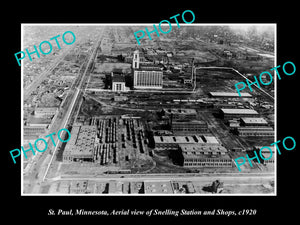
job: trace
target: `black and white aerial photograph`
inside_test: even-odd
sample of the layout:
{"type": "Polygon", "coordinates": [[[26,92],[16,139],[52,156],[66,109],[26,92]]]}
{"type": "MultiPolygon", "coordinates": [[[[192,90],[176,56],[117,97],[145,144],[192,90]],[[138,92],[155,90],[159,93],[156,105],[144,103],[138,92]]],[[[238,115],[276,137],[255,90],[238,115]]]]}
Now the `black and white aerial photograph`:
{"type": "Polygon", "coordinates": [[[209,196],[246,195],[276,195],[276,150],[274,145],[276,132],[276,73],[270,69],[276,67],[276,23],[259,24],[255,23],[189,24],[181,23],[180,28],[174,23],[154,27],[151,23],[123,24],[25,24],[21,25],[22,52],[17,56],[16,66],[21,63],[22,81],[22,134],[21,173],[22,195],[76,196],[129,195],[209,196]],[[271,78],[267,73],[259,76],[264,71],[269,71],[271,78]]]}
{"type": "Polygon", "coordinates": [[[4,200],[3,220],[20,218],[22,223],[38,224],[42,223],[59,224],[133,225],[272,224],[283,219],[296,222],[299,209],[292,201],[297,202],[297,174],[299,162],[299,154],[296,143],[298,132],[298,106],[297,68],[299,60],[297,27],[298,15],[296,3],[283,2],[279,5],[252,1],[235,3],[231,2],[197,1],[192,5],[188,2],[111,2],[91,2],[40,3],[36,9],[28,3],[7,7],[3,18],[2,85],[1,113],[2,123],[2,193],[8,200],[4,200]]]}

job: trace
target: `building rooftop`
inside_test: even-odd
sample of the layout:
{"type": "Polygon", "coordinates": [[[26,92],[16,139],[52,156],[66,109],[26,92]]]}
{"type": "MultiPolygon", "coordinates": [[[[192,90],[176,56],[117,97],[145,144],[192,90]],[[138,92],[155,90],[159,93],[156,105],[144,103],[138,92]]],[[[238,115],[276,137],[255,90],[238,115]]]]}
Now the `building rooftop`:
{"type": "Polygon", "coordinates": [[[246,126],[248,127],[239,127],[238,130],[241,131],[243,130],[252,131],[250,130],[255,131],[260,131],[258,132],[265,131],[273,131],[273,128],[268,126],[262,126],[256,127],[258,126],[252,127],[246,126]]]}
{"type": "Polygon", "coordinates": [[[185,159],[198,158],[219,158],[230,159],[229,155],[227,153],[227,149],[224,147],[220,145],[212,146],[203,145],[195,144],[192,145],[188,144],[179,144],[180,149],[182,150],[183,156],[185,159]]]}
{"type": "Polygon", "coordinates": [[[133,70],[142,71],[152,71],[164,73],[163,72],[159,67],[153,67],[149,65],[150,66],[144,66],[144,64],[141,68],[137,68],[133,70]]]}
{"type": "Polygon", "coordinates": [[[84,126],[73,126],[71,133],[71,137],[66,146],[65,151],[64,149],[64,154],[75,155],[93,155],[94,145],[95,140],[96,136],[96,126],[82,125],[84,126]]]}
{"type": "Polygon", "coordinates": [[[190,136],[154,136],[154,139],[155,143],[187,143],[196,143],[200,142],[203,143],[202,139],[200,137],[200,139],[195,136],[194,137],[190,136]]]}
{"type": "Polygon", "coordinates": [[[225,114],[254,114],[252,115],[257,114],[258,116],[258,112],[256,110],[250,109],[243,109],[227,108],[221,108],[220,110],[225,114]]]}
{"type": "Polygon", "coordinates": [[[258,117],[252,117],[254,118],[248,117],[242,117],[241,120],[242,121],[246,124],[268,124],[268,123],[264,118],[258,117]]]}
{"type": "Polygon", "coordinates": [[[174,193],[171,185],[170,181],[146,181],[145,180],[144,185],[145,194],[167,194],[174,193]]]}
{"type": "MultiPolygon", "coordinates": [[[[240,97],[238,93],[236,92],[209,92],[209,94],[213,97],[240,97]]],[[[240,93],[241,95],[241,97],[252,97],[252,95],[248,93],[244,92],[245,93],[240,93]]]]}
{"type": "Polygon", "coordinates": [[[108,189],[109,187],[108,193],[111,194],[122,194],[123,192],[123,183],[121,182],[113,181],[109,181],[109,184],[108,189]]]}
{"type": "Polygon", "coordinates": [[[209,136],[205,135],[203,136],[206,141],[206,143],[211,144],[219,144],[218,139],[217,141],[216,137],[212,136],[209,136]]]}
{"type": "Polygon", "coordinates": [[[188,144],[201,144],[205,145],[208,144],[210,145],[219,144],[219,143],[215,137],[211,136],[199,136],[195,135],[193,136],[154,136],[154,139],[155,143],[169,143],[188,144]]]}
{"type": "Polygon", "coordinates": [[[27,118],[27,124],[50,124],[52,119],[48,118],[44,118],[40,117],[31,116],[27,118]]]}
{"type": "Polygon", "coordinates": [[[44,125],[39,125],[41,126],[38,125],[36,126],[23,126],[23,131],[30,130],[36,130],[41,129],[42,130],[46,130],[46,126],[44,125]]]}
{"type": "Polygon", "coordinates": [[[112,77],[112,82],[125,82],[125,80],[124,76],[123,76],[119,74],[114,74],[112,77]]]}

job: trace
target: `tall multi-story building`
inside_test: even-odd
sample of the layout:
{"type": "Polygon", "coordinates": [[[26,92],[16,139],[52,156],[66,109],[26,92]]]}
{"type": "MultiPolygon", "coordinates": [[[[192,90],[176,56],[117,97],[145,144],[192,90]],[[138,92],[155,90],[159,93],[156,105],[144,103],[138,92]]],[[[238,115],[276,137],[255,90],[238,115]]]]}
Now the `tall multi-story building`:
{"type": "Polygon", "coordinates": [[[137,49],[134,53],[133,60],[132,69],[133,67],[134,83],[134,88],[137,89],[161,89],[163,86],[163,73],[160,68],[155,65],[149,65],[141,67],[140,62],[139,52],[137,49]]]}
{"type": "Polygon", "coordinates": [[[132,63],[132,67],[133,69],[137,69],[139,68],[140,60],[139,50],[135,50],[133,56],[132,63]]]}
{"type": "Polygon", "coordinates": [[[134,71],[134,88],[139,89],[161,89],[163,86],[163,79],[162,81],[163,72],[161,71],[147,70],[143,69],[141,70],[139,69],[134,71]]]}

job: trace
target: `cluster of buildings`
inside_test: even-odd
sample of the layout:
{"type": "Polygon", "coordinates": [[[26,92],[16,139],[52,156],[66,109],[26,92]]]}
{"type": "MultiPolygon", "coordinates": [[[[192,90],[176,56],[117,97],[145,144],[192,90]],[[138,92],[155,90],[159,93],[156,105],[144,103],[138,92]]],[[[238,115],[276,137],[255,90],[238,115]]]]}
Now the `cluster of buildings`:
{"type": "Polygon", "coordinates": [[[223,119],[229,122],[229,126],[230,126],[234,133],[238,134],[240,136],[274,136],[274,130],[268,123],[264,118],[260,117],[259,113],[255,110],[251,109],[235,109],[221,108],[220,110],[220,114],[223,119]]]}
{"type": "Polygon", "coordinates": [[[55,107],[36,107],[34,111],[34,115],[30,116],[27,117],[24,123],[23,132],[24,139],[35,139],[39,137],[41,135],[45,134],[48,128],[49,129],[50,128],[54,117],[57,113],[59,108],[55,107]]]}
{"type": "MultiPolygon", "coordinates": [[[[146,62],[144,57],[140,54],[139,50],[135,50],[132,57],[125,57],[125,62],[128,61],[128,62],[132,61],[133,81],[133,88],[136,89],[162,89],[163,85],[163,74],[162,67],[156,64],[154,64],[150,62],[146,62]]],[[[112,91],[117,92],[122,92],[127,91],[130,89],[129,88],[125,86],[125,79],[124,75],[120,74],[116,74],[112,73],[112,91]]]]}
{"type": "Polygon", "coordinates": [[[91,162],[100,165],[116,165],[120,162],[120,158],[124,161],[128,161],[134,154],[134,152],[145,153],[147,143],[142,123],[140,122],[139,117],[137,118],[113,116],[105,116],[103,117],[93,117],[88,125],[79,123],[73,126],[71,133],[71,139],[67,144],[63,153],[63,158],[64,162],[91,162]],[[122,156],[118,154],[122,153],[122,156]]]}
{"type": "MultiPolygon", "coordinates": [[[[274,136],[273,121],[268,121],[264,118],[255,110],[250,108],[258,104],[254,103],[255,101],[250,93],[241,93],[241,97],[235,92],[209,92],[209,97],[217,102],[213,102],[213,106],[225,123],[227,123],[232,131],[236,134],[240,136],[274,136]]],[[[267,103],[259,104],[262,108],[267,103]]],[[[270,107],[267,108],[270,109],[270,107]]]]}
{"type": "Polygon", "coordinates": [[[94,119],[95,123],[94,121],[91,125],[79,125],[73,126],[71,133],[71,138],[64,150],[63,155],[63,162],[91,162],[103,165],[110,163],[118,163],[118,140],[116,120],[110,119],[94,119]]]}
{"type": "Polygon", "coordinates": [[[213,167],[232,167],[232,159],[229,157],[227,149],[221,145],[217,139],[213,136],[203,135],[200,136],[196,135],[191,136],[154,136],[155,145],[155,149],[160,151],[163,150],[170,150],[179,151],[182,156],[182,165],[187,168],[213,167]]]}
{"type": "MultiPolygon", "coordinates": [[[[232,167],[232,160],[228,153],[227,149],[213,136],[210,133],[207,122],[198,119],[197,111],[194,109],[184,108],[170,108],[164,110],[164,115],[162,119],[166,121],[170,128],[171,135],[167,135],[154,136],[154,140],[155,150],[160,151],[166,150],[177,151],[181,155],[183,167],[188,168],[217,167],[232,167]]],[[[104,120],[93,125],[85,126],[74,126],[71,135],[71,139],[67,145],[63,155],[64,162],[82,161],[97,162],[105,166],[111,157],[116,164],[119,160],[118,153],[119,149],[125,152],[125,158],[130,159],[131,155],[130,151],[140,150],[143,154],[145,150],[145,144],[148,144],[141,128],[137,130],[138,126],[134,125],[134,121],[124,120],[123,129],[117,121],[111,126],[104,120]],[[121,132],[117,133],[118,128],[121,132]]],[[[248,93],[241,93],[242,97],[235,92],[209,92],[210,101],[218,111],[220,116],[224,121],[229,123],[230,128],[240,136],[274,136],[274,131],[265,119],[261,117],[255,109],[237,107],[241,98],[246,102],[252,102],[252,95],[248,93]]],[[[136,49],[132,55],[125,56],[125,62],[132,62],[132,88],[138,90],[159,89],[163,89],[163,75],[162,66],[153,63],[146,60],[145,56],[136,49]]],[[[130,87],[126,86],[127,82],[123,73],[115,71],[111,73],[112,82],[111,87],[113,92],[118,92],[115,98],[118,101],[122,101],[125,97],[120,93],[129,91],[130,87]]],[[[163,193],[163,188],[159,187],[154,187],[145,185],[145,192],[160,189],[163,193]]],[[[192,101],[198,103],[207,103],[202,99],[192,101]]],[[[119,189],[118,185],[113,185],[114,189],[119,189]]],[[[231,52],[226,52],[229,57],[231,52]]]]}
{"type": "Polygon", "coordinates": [[[143,64],[143,62],[140,62],[139,50],[135,50],[137,51],[134,51],[133,62],[133,67],[132,65],[134,78],[134,88],[137,89],[161,89],[163,86],[163,73],[161,67],[155,64],[143,64]]]}
{"type": "Polygon", "coordinates": [[[55,182],[51,185],[48,193],[53,194],[117,194],[171,194],[175,193],[180,194],[185,193],[189,194],[193,194],[197,192],[195,185],[190,181],[171,181],[167,180],[157,181],[151,181],[149,180],[133,182],[135,181],[118,181],[112,180],[105,182],[101,182],[90,180],[62,180],[64,181],[55,182]]]}
{"type": "Polygon", "coordinates": [[[129,90],[129,88],[125,86],[125,77],[120,74],[114,73],[112,71],[112,91],[115,92],[124,92],[129,90]]]}
{"type": "Polygon", "coordinates": [[[218,144],[205,143],[205,144],[201,143],[201,144],[192,145],[188,144],[179,144],[179,148],[180,148],[183,154],[184,159],[183,166],[186,167],[232,167],[232,160],[228,154],[227,149],[224,147],[218,144]]]}
{"type": "Polygon", "coordinates": [[[211,135],[206,121],[199,120],[197,116],[197,111],[194,109],[189,109],[173,108],[171,109],[163,109],[164,115],[162,119],[168,118],[171,130],[173,135],[168,135],[154,136],[155,150],[160,151],[167,150],[178,151],[181,156],[181,160],[179,160],[179,164],[186,168],[218,167],[232,167],[232,160],[228,154],[227,150],[215,137],[211,135]]]}

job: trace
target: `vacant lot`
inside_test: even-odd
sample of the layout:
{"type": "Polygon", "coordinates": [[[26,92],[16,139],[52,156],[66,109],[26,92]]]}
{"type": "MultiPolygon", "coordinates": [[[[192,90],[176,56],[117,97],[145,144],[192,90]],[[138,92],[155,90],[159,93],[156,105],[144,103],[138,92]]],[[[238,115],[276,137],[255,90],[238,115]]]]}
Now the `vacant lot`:
{"type": "Polygon", "coordinates": [[[131,64],[127,63],[100,63],[102,64],[97,64],[97,65],[94,71],[96,73],[109,73],[113,71],[115,69],[121,69],[123,73],[129,73],[131,70],[131,64]]]}

